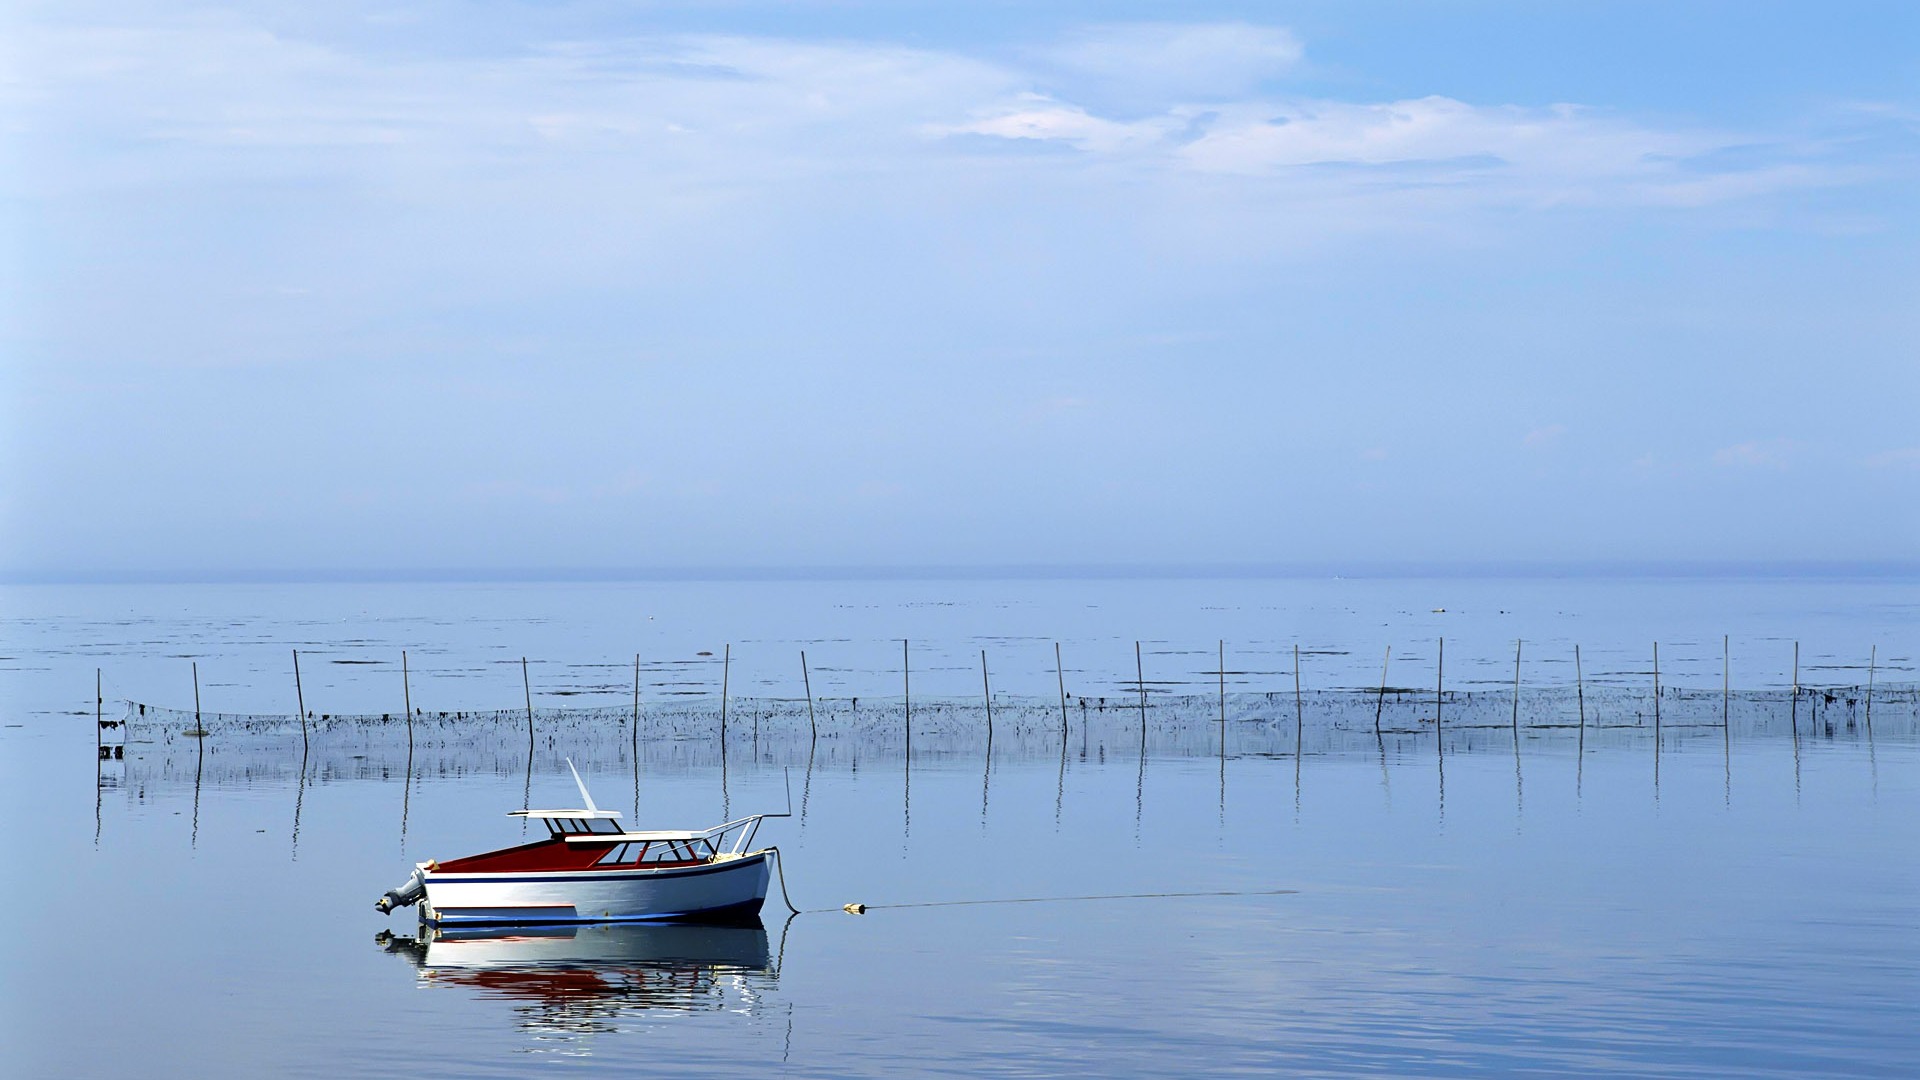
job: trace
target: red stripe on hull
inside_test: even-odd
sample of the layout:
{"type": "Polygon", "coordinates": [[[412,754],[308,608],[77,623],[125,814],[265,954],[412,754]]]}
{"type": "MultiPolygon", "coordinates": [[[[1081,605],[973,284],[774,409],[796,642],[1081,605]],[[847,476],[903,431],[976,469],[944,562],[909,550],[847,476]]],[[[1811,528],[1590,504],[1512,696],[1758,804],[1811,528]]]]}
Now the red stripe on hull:
{"type": "Polygon", "coordinates": [[[438,872],[515,872],[589,869],[613,844],[569,844],[556,837],[501,850],[446,861],[435,867],[438,872]]]}

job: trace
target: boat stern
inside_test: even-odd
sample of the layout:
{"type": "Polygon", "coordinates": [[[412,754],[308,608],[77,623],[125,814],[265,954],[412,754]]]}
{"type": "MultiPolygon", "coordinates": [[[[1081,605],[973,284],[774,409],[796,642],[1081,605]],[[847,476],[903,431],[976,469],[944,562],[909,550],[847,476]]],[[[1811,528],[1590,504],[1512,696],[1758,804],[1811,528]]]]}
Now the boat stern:
{"type": "Polygon", "coordinates": [[[417,864],[413,872],[406,881],[393,889],[388,890],[375,904],[376,909],[384,914],[390,913],[397,907],[406,907],[422,901],[426,895],[426,877],[435,864],[431,862],[417,864]]]}

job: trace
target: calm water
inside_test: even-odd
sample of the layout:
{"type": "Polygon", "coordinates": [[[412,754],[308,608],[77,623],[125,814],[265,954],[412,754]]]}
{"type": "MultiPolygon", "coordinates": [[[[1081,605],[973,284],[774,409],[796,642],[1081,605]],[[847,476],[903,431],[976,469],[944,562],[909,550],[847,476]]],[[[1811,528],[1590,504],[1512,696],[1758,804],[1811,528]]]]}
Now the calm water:
{"type": "Polygon", "coordinates": [[[1909,1076],[1920,1044],[1920,750],[1912,658],[1920,584],[1909,582],[1023,582],[7,588],[0,637],[0,802],[11,819],[0,1065],[21,1076],[588,1072],[874,1074],[1462,1073],[1488,1071],[1909,1076]],[[601,800],[665,826],[784,806],[787,772],[800,815],[762,831],[785,851],[796,919],[774,898],[759,929],[628,929],[420,944],[409,912],[383,918],[370,905],[414,863],[517,841],[508,808],[573,799],[562,756],[574,757],[601,800]],[[542,726],[529,767],[524,728],[422,722],[412,757],[398,724],[317,729],[304,766],[296,727],[223,719],[204,743],[137,719],[123,761],[95,761],[92,678],[102,667],[110,719],[124,698],[192,711],[192,661],[207,712],[291,714],[293,647],[315,713],[484,710],[522,705],[522,655],[542,726]],[[1364,695],[1325,692],[1377,685],[1386,648],[1391,685],[1432,688],[1441,636],[1456,727],[1439,754],[1429,705],[1396,701],[1376,742],[1364,695]],[[1787,702],[1796,640],[1804,686],[1878,684],[1870,734],[1859,692],[1787,702]],[[640,653],[643,726],[549,709],[628,704],[640,653]],[[1567,728],[1575,643],[1595,728],[1567,728]],[[799,650],[824,713],[820,741],[805,739],[799,650]],[[1667,692],[1659,751],[1648,722],[1653,641],[1667,692]],[[1523,639],[1522,734],[1507,729],[1515,639],[1523,639]],[[910,758],[901,721],[904,637],[919,728],[910,758]],[[983,649],[999,713],[990,754],[979,707],[983,649]],[[1718,727],[1724,633],[1735,697],[1728,731],[1718,727]],[[724,758],[713,728],[723,676],[732,709],[724,758]],[[1219,682],[1224,638],[1229,722],[1207,719],[1219,682]],[[1134,640],[1151,701],[1143,756],[1134,640]],[[1291,698],[1296,643],[1308,702],[1297,722],[1291,698]],[[1057,728],[1057,679],[1072,697],[1064,740],[1057,728]]]}

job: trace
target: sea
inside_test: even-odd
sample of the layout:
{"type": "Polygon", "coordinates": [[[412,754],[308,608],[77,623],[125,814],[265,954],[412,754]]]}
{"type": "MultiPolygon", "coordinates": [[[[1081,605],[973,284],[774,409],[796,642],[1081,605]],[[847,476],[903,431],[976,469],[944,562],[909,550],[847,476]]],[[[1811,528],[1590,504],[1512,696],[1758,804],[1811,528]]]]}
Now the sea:
{"type": "Polygon", "coordinates": [[[0,879],[0,1074],[21,1077],[700,1075],[891,1076],[1396,1075],[1913,1076],[1920,1048],[1920,579],[1835,574],[1804,577],[814,577],[710,580],[40,584],[0,585],[0,792],[7,871],[0,879]],[[522,842],[516,808],[577,803],[571,765],[599,801],[647,828],[695,828],[762,811],[783,868],[758,922],[725,926],[599,926],[440,937],[372,905],[415,865],[522,842]]]}

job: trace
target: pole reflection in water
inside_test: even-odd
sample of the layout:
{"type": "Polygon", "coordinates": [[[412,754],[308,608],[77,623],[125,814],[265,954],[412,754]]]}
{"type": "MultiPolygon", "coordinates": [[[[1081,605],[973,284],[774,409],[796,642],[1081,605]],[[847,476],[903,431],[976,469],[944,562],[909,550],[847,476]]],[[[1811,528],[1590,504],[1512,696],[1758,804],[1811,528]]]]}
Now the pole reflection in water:
{"type": "Polygon", "coordinates": [[[632,751],[634,755],[634,821],[639,821],[639,653],[634,653],[634,725],[628,734],[634,747],[632,751]]]}
{"type": "Polygon", "coordinates": [[[1515,669],[1512,708],[1512,741],[1514,760],[1516,812],[1516,821],[1524,816],[1524,802],[1522,768],[1519,735],[1519,711],[1521,680],[1521,655],[1522,641],[1516,638],[1515,669]]]}
{"type": "Polygon", "coordinates": [[[1226,819],[1226,757],[1227,717],[1224,680],[1225,680],[1224,639],[1218,642],[1218,665],[1220,710],[1218,747],[1219,751],[1218,804],[1219,824],[1224,827],[1226,819]]]}
{"type": "Polygon", "coordinates": [[[1226,804],[1227,724],[1223,721],[1220,727],[1218,766],[1218,812],[1220,825],[1224,826],[1226,819],[1226,804]]]}
{"type": "Polygon", "coordinates": [[[1524,794],[1521,751],[1516,727],[1512,744],[1514,765],[1514,787],[1516,814],[1516,823],[1524,816],[1524,794]]]}
{"type": "Polygon", "coordinates": [[[1302,786],[1301,759],[1303,752],[1304,727],[1299,652],[1297,642],[1293,648],[1294,683],[1296,710],[1296,723],[1294,743],[1294,817],[1296,824],[1301,816],[1302,786]]]}
{"type": "Polygon", "coordinates": [[[1381,772],[1381,788],[1385,805],[1390,808],[1392,804],[1390,778],[1386,748],[1383,734],[1376,729],[1376,742],[1381,772]]]}
{"type": "Polygon", "coordinates": [[[1792,730],[1791,734],[1795,800],[1797,806],[1801,796],[1801,764],[1800,741],[1797,725],[1797,704],[1798,690],[1797,685],[1793,691],[1793,703],[1789,708],[1793,711],[1791,716],[1792,730]]]}
{"type": "Polygon", "coordinates": [[[1064,780],[1067,767],[1068,747],[1068,730],[1065,720],[1064,704],[1063,707],[1063,722],[1060,735],[1060,749],[1056,785],[1055,820],[1056,832],[1060,826],[1064,802],[1064,780]]]}
{"type": "Polygon", "coordinates": [[[1437,643],[1436,666],[1435,718],[1437,775],[1438,781],[1438,820],[1444,825],[1445,798],[1444,767],[1444,729],[1442,716],[1444,677],[1444,638],[1439,638],[1437,643]]]}
{"type": "Polygon", "coordinates": [[[1724,780],[1724,806],[1731,808],[1730,711],[1730,635],[1723,635],[1723,704],[1722,717],[1724,780]]]}
{"type": "Polygon", "coordinates": [[[1147,754],[1147,731],[1146,692],[1141,655],[1140,643],[1136,640],[1136,673],[1140,704],[1140,732],[1139,759],[1136,793],[1135,838],[1139,837],[1142,823],[1144,803],[1144,777],[1147,754]]]}
{"type": "Polygon", "coordinates": [[[983,693],[986,721],[986,739],[983,763],[981,823],[984,830],[987,820],[993,752],[993,738],[994,734],[991,687],[988,675],[986,652],[982,649],[981,656],[983,693]]]}
{"type": "MultiPolygon", "coordinates": [[[[414,745],[410,731],[403,773],[403,790],[402,811],[400,825],[400,850],[405,852],[409,816],[411,783],[414,754],[414,745]]],[[[529,757],[529,769],[526,798],[530,800],[530,775],[531,761],[529,757]]]]}
{"type": "Polygon", "coordinates": [[[1580,647],[1577,643],[1574,648],[1574,655],[1576,678],[1576,700],[1578,711],[1578,740],[1576,752],[1576,800],[1583,798],[1583,787],[1586,723],[1584,684],[1580,647]]]}
{"type": "Polygon", "coordinates": [[[800,831],[804,834],[808,816],[817,742],[817,738],[810,741],[803,785],[803,792],[799,825],[800,831]]]}
{"type": "Polygon", "coordinates": [[[464,988],[482,999],[511,1002],[518,1027],[546,1041],[558,1038],[565,1052],[579,1053],[579,1046],[565,1046],[568,1037],[621,1030],[623,1020],[640,1020],[653,1013],[722,1010],[752,1015],[777,983],[778,967],[765,927],[757,920],[737,925],[615,924],[446,931],[422,927],[416,937],[380,932],[375,943],[414,964],[422,986],[464,988]]]}
{"type": "Polygon", "coordinates": [[[903,824],[902,849],[904,852],[911,833],[911,776],[912,754],[912,728],[909,640],[902,638],[903,718],[904,740],[903,763],[903,824]]]}
{"type": "Polygon", "coordinates": [[[308,770],[308,750],[303,741],[302,754],[296,784],[296,792],[290,848],[290,861],[298,861],[298,848],[303,802],[308,770]]]}
{"type": "Polygon", "coordinates": [[[1382,775],[1382,789],[1387,805],[1391,806],[1391,791],[1387,765],[1386,749],[1381,724],[1381,720],[1387,683],[1388,669],[1391,658],[1391,646],[1389,645],[1384,653],[1379,692],[1376,698],[1376,706],[1374,716],[1374,728],[1382,775]]]}
{"type": "Polygon", "coordinates": [[[991,742],[989,741],[983,770],[982,783],[981,825],[983,832],[986,828],[989,808],[992,764],[991,752],[991,742]]]}
{"type": "Polygon", "coordinates": [[[192,827],[190,847],[197,849],[197,844],[202,778],[205,760],[205,739],[203,735],[196,738],[196,756],[193,791],[192,818],[192,827]]]}

